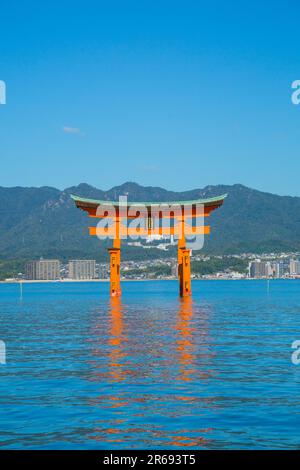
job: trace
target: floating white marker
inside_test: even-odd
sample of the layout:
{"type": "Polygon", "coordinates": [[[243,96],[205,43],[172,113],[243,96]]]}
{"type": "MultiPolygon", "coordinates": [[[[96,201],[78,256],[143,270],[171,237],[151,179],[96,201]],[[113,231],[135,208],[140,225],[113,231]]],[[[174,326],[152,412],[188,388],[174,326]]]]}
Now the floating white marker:
{"type": "Polygon", "coordinates": [[[6,103],[6,85],[4,81],[0,80],[0,105],[5,105],[6,103]]]}
{"type": "Polygon", "coordinates": [[[0,364],[1,364],[5,365],[6,363],[6,346],[4,342],[5,341],[0,340],[0,364]]]}

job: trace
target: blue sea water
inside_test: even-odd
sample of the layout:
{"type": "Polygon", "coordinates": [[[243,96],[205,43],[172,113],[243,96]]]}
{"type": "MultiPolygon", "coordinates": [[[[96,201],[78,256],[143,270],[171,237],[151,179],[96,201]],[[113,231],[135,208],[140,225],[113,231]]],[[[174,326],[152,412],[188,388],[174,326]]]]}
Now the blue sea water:
{"type": "Polygon", "coordinates": [[[208,449],[300,449],[300,366],[291,364],[292,342],[300,339],[300,280],[273,280],[268,291],[267,281],[193,281],[193,299],[179,300],[176,281],[124,282],[122,299],[109,300],[107,283],[58,283],[24,284],[22,299],[19,284],[0,284],[0,340],[6,341],[7,363],[0,366],[0,446],[5,449],[161,449],[165,448],[208,449]]]}

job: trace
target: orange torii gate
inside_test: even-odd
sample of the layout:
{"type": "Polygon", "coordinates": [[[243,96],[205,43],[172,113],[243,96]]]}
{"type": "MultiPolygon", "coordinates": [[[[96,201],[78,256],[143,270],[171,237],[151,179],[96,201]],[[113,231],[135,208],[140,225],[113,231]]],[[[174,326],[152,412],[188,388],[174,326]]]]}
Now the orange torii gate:
{"type": "Polygon", "coordinates": [[[110,256],[110,293],[113,298],[121,295],[120,272],[121,255],[120,257],[121,240],[130,237],[147,237],[153,235],[175,236],[178,241],[178,272],[180,296],[185,297],[191,295],[191,282],[190,255],[191,249],[187,247],[187,236],[200,237],[210,233],[210,227],[202,222],[199,226],[199,220],[204,221],[204,217],[209,216],[211,212],[222,205],[226,195],[212,198],[189,201],[181,201],[164,203],[140,202],[127,202],[127,197],[121,197],[119,202],[115,202],[82,198],[75,195],[71,195],[77,207],[87,212],[90,217],[99,219],[98,226],[89,227],[90,235],[95,235],[101,238],[113,238],[113,246],[108,249],[110,256]],[[194,227],[188,223],[188,219],[196,222],[194,227]]]}

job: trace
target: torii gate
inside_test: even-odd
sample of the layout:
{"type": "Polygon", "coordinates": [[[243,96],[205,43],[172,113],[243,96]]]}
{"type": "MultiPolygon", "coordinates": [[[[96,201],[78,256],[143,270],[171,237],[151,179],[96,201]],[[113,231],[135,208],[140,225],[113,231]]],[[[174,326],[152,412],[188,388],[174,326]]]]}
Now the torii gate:
{"type": "Polygon", "coordinates": [[[120,202],[115,202],[82,198],[75,195],[71,195],[77,207],[87,212],[90,217],[99,219],[109,224],[104,225],[99,222],[98,226],[89,227],[90,235],[96,235],[100,238],[109,237],[113,239],[113,246],[108,249],[110,256],[110,296],[116,297],[121,295],[120,272],[121,255],[120,257],[121,240],[131,236],[140,237],[145,237],[153,235],[160,235],[175,236],[178,240],[178,273],[180,297],[191,296],[191,282],[190,255],[191,249],[187,247],[187,236],[203,236],[210,233],[210,225],[198,225],[199,221],[204,221],[203,217],[209,216],[211,212],[222,205],[226,195],[205,199],[171,202],[166,203],[138,202],[126,202],[120,198],[120,202]],[[195,227],[187,223],[188,218],[196,221],[195,227]],[[128,225],[128,220],[135,223],[128,225]],[[169,223],[167,228],[165,222],[169,223]],[[197,211],[200,206],[201,210],[197,211]]]}

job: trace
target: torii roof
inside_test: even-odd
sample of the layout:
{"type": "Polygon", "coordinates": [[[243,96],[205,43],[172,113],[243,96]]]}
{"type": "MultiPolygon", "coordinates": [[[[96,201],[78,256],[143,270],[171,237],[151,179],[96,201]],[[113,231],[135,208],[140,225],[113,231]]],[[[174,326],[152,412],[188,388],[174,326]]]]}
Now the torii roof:
{"type": "Polygon", "coordinates": [[[173,206],[180,206],[189,205],[202,204],[206,207],[212,206],[216,208],[222,205],[224,200],[227,196],[227,194],[223,194],[215,197],[203,199],[181,201],[159,202],[143,202],[145,201],[135,202],[127,201],[127,203],[124,203],[117,201],[98,200],[85,198],[80,197],[76,195],[71,195],[71,197],[74,201],[77,207],[82,209],[89,208],[95,208],[101,205],[112,205],[116,207],[121,207],[125,205],[140,207],[143,206],[152,207],[164,205],[173,206]]]}

